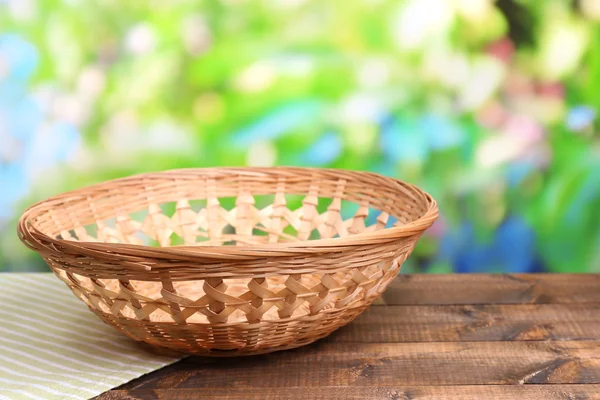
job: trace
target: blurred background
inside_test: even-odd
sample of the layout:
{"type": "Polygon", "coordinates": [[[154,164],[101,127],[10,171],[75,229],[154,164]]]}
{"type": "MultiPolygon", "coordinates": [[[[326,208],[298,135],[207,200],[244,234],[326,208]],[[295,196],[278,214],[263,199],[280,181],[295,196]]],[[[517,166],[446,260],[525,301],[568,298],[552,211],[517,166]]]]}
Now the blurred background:
{"type": "Polygon", "coordinates": [[[42,260],[19,243],[15,230],[18,216],[30,203],[70,189],[134,173],[184,167],[297,165],[368,170],[406,180],[428,190],[441,204],[442,217],[426,234],[403,272],[565,272],[600,271],[600,140],[598,114],[600,103],[600,1],[596,0],[395,0],[218,0],[86,1],[74,0],[0,0],[0,271],[46,270],[42,260]]]}

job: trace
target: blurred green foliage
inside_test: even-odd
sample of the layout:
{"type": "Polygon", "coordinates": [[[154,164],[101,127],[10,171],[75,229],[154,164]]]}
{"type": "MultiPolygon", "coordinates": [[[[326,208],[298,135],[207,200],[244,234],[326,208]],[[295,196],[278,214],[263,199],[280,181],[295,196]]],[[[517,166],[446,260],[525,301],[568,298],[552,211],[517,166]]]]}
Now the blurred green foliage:
{"type": "Polygon", "coordinates": [[[7,121],[0,133],[4,151],[0,151],[0,182],[4,188],[0,201],[0,270],[44,269],[41,261],[19,244],[13,227],[25,205],[58,192],[133,173],[174,168],[233,165],[304,165],[369,170],[411,181],[429,191],[440,203],[443,217],[425,236],[407,267],[409,271],[445,272],[507,271],[596,271],[600,269],[600,151],[597,112],[600,102],[600,5],[597,1],[437,0],[363,0],[318,2],[309,0],[115,1],[8,0],[0,4],[0,121],[7,121]]]}

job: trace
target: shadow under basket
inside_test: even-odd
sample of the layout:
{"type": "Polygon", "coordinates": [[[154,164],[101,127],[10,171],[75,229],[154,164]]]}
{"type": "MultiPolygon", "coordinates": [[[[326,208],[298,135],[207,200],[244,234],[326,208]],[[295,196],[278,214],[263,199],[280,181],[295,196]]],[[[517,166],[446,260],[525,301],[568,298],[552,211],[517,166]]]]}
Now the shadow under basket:
{"type": "Polygon", "coordinates": [[[18,224],[19,236],[26,245],[40,254],[54,272],[101,319],[135,340],[185,353],[212,356],[252,355],[302,346],[324,337],[353,320],[381,294],[396,275],[423,232],[432,225],[438,214],[436,202],[427,194],[408,183],[371,173],[337,170],[281,167],[277,168],[229,168],[177,170],[139,175],[107,182],[56,196],[36,204],[24,212],[18,224]]]}

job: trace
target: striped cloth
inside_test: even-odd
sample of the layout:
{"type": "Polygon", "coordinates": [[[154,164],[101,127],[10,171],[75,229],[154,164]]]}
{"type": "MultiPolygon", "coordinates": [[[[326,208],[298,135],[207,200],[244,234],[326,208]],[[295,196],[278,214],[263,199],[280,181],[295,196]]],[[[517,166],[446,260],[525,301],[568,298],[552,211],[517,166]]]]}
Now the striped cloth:
{"type": "Polygon", "coordinates": [[[102,322],[54,275],[46,273],[27,274],[5,273],[0,275],[0,399],[88,399],[145,374],[177,361],[178,358],[155,355],[143,349],[134,342],[102,322]]]}

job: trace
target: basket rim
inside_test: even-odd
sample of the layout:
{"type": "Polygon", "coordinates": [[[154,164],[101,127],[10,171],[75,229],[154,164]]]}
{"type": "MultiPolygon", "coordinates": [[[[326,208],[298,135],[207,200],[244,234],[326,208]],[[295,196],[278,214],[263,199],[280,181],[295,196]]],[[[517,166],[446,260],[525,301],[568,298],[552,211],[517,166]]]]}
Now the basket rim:
{"type": "Polygon", "coordinates": [[[227,167],[205,168],[187,168],[141,173],[101,182],[59,194],[37,202],[26,209],[19,218],[17,229],[20,240],[28,247],[37,252],[48,247],[43,241],[56,249],[61,248],[77,253],[83,253],[100,258],[113,258],[121,256],[141,257],[146,260],[151,258],[188,260],[192,258],[198,260],[241,260],[280,256],[288,256],[341,251],[348,246],[374,245],[421,233],[430,227],[438,217],[439,211],[437,203],[431,195],[414,185],[398,179],[372,172],[332,168],[294,167],[279,166],[275,167],[227,167]],[[68,197],[81,196],[87,192],[110,184],[156,177],[160,177],[187,172],[202,173],[208,176],[225,172],[238,175],[253,175],[277,172],[293,174],[294,171],[307,171],[364,175],[393,181],[407,187],[423,196],[427,202],[427,210],[418,218],[403,225],[367,232],[361,232],[341,238],[317,239],[304,241],[258,244],[245,246],[209,245],[179,245],[167,247],[156,247],[147,245],[66,240],[49,236],[33,226],[31,220],[41,211],[41,207],[68,197]]]}

